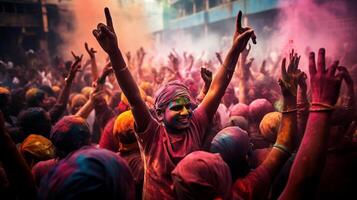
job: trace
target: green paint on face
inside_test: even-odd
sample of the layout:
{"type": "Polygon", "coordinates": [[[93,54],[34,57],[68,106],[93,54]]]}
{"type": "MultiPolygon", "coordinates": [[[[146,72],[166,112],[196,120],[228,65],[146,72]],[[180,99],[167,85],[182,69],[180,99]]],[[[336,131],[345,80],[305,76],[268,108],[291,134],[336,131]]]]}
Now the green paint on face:
{"type": "Polygon", "coordinates": [[[190,120],[192,114],[191,103],[188,97],[178,97],[169,103],[164,115],[164,121],[167,126],[177,130],[179,130],[190,127],[189,126],[190,120]]]}
{"type": "Polygon", "coordinates": [[[175,99],[169,103],[168,108],[170,109],[175,106],[181,105],[185,105],[190,104],[190,100],[186,97],[179,97],[175,99]]]}

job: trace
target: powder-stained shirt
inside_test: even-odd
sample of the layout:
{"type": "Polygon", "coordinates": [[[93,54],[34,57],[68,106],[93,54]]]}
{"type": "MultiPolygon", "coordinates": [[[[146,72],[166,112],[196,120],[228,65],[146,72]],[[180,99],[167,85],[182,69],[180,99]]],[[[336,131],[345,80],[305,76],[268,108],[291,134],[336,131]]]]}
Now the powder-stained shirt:
{"type": "Polygon", "coordinates": [[[188,154],[194,151],[200,150],[200,149],[205,138],[205,133],[208,126],[208,121],[207,116],[204,110],[198,108],[194,110],[190,123],[190,127],[178,134],[169,134],[165,129],[164,125],[151,118],[148,126],[145,131],[137,134],[138,139],[143,157],[146,170],[145,172],[144,179],[143,199],[174,199],[174,193],[172,190],[172,186],[173,182],[171,177],[171,173],[179,161],[183,159],[188,154]]]}
{"type": "Polygon", "coordinates": [[[233,185],[232,190],[231,199],[234,200],[245,200],[264,199],[268,199],[269,190],[271,185],[271,178],[270,174],[268,170],[265,166],[259,166],[258,168],[252,171],[246,176],[242,178],[237,179],[233,185]]]}
{"type": "Polygon", "coordinates": [[[33,175],[37,186],[39,186],[42,178],[49,173],[50,170],[58,163],[58,159],[49,159],[51,160],[42,161],[38,162],[32,169],[32,173],[33,175]]]}

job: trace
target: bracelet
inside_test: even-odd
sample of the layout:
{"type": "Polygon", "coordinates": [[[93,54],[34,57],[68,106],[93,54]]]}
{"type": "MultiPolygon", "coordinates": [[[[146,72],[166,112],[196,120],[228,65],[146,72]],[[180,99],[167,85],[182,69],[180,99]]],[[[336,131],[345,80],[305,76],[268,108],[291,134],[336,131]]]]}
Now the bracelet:
{"type": "Polygon", "coordinates": [[[312,102],[311,105],[314,106],[318,106],[318,108],[310,108],[309,111],[312,112],[326,112],[334,110],[335,107],[329,104],[318,102],[312,102]]]}
{"type": "Polygon", "coordinates": [[[291,152],[287,149],[288,148],[283,145],[275,143],[273,146],[273,148],[275,148],[281,151],[282,152],[283,152],[289,156],[290,157],[291,156],[291,152]]]}
{"type": "Polygon", "coordinates": [[[333,107],[332,105],[319,102],[312,102],[311,105],[314,106],[318,106],[330,109],[334,109],[334,105],[333,107]]]}
{"type": "Polygon", "coordinates": [[[299,109],[296,108],[294,109],[290,109],[281,111],[282,115],[283,114],[295,112],[299,109]]]}

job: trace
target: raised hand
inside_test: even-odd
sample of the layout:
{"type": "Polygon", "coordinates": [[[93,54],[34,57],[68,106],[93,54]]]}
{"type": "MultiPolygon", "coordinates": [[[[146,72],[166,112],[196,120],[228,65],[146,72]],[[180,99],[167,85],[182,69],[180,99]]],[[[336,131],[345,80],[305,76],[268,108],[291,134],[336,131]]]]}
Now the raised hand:
{"type": "Polygon", "coordinates": [[[343,77],[341,73],[335,74],[337,69],[340,73],[343,69],[338,67],[339,62],[335,61],[328,69],[326,69],[325,58],[325,48],[319,49],[317,64],[317,68],[316,69],[315,54],[312,52],[310,53],[309,58],[309,68],[311,88],[312,98],[312,107],[315,104],[327,104],[322,107],[331,107],[335,105],[339,96],[340,86],[341,86],[342,78],[343,77]]]}
{"type": "Polygon", "coordinates": [[[65,80],[67,83],[73,81],[74,78],[76,74],[80,69],[81,67],[81,63],[83,56],[84,55],[79,56],[75,55],[75,54],[72,50],[71,53],[75,60],[72,64],[68,75],[66,79],[65,77],[65,80]]]}
{"type": "Polygon", "coordinates": [[[291,96],[296,97],[297,95],[297,88],[299,81],[303,78],[304,74],[304,73],[299,70],[298,67],[299,62],[300,58],[296,53],[294,55],[294,50],[291,51],[288,68],[286,71],[286,59],[284,58],[282,62],[281,69],[281,79],[279,79],[279,84],[281,88],[284,97],[291,96]]]}
{"type": "Polygon", "coordinates": [[[224,64],[223,63],[222,57],[220,52],[216,52],[215,54],[220,64],[224,64]]]}
{"type": "Polygon", "coordinates": [[[306,94],[307,88],[307,83],[306,85],[307,75],[303,72],[301,73],[303,73],[300,77],[298,81],[298,85],[302,91],[304,91],[306,94]]]}
{"type": "Polygon", "coordinates": [[[174,70],[177,71],[178,71],[179,65],[179,59],[172,53],[170,53],[168,57],[171,63],[174,70]]]}
{"type": "Polygon", "coordinates": [[[105,51],[110,55],[111,55],[115,54],[118,49],[117,37],[115,33],[110,12],[108,8],[105,8],[106,25],[102,23],[98,24],[96,29],[93,30],[93,34],[103,49],[105,51]]]}
{"type": "Polygon", "coordinates": [[[353,89],[353,80],[350,75],[348,71],[345,67],[340,66],[337,68],[339,71],[339,73],[342,77],[345,82],[349,88],[352,87],[353,89]]]}
{"type": "Polygon", "coordinates": [[[98,52],[93,49],[95,48],[89,48],[88,44],[89,43],[85,42],[85,48],[90,57],[90,58],[94,58],[95,57],[95,53],[96,53],[98,52]]]}
{"type": "Polygon", "coordinates": [[[132,61],[131,60],[131,52],[129,50],[125,55],[127,59],[128,62],[132,61]]]}
{"type": "Polygon", "coordinates": [[[87,52],[90,56],[90,57],[94,57],[95,53],[97,53],[96,49],[95,51],[93,47],[89,48],[88,44],[89,43],[85,42],[85,48],[87,52]]]}
{"type": "Polygon", "coordinates": [[[268,71],[266,69],[266,60],[263,60],[262,65],[261,63],[260,71],[259,69],[260,73],[261,73],[265,75],[268,75],[268,71]]]}
{"type": "Polygon", "coordinates": [[[142,60],[146,54],[146,53],[143,47],[140,47],[139,51],[138,49],[137,52],[137,56],[139,60],[142,60]]]}
{"type": "Polygon", "coordinates": [[[240,10],[237,17],[236,26],[236,28],[233,39],[233,44],[237,49],[240,53],[241,52],[245,49],[250,38],[252,38],[253,43],[256,44],[256,37],[252,28],[248,27],[244,27],[244,29],[241,24],[242,17],[242,13],[240,10]]]}
{"type": "Polygon", "coordinates": [[[201,69],[200,75],[201,73],[201,78],[202,78],[206,86],[207,84],[208,86],[208,88],[212,81],[212,72],[209,70],[203,67],[201,69]]]}

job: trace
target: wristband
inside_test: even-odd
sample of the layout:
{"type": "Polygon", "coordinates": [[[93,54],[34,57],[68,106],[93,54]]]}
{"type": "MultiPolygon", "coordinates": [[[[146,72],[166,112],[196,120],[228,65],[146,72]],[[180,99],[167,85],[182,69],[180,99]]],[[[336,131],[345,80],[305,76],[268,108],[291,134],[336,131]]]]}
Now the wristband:
{"type": "Polygon", "coordinates": [[[277,143],[273,145],[273,148],[275,148],[286,154],[290,157],[291,156],[291,152],[286,148],[288,147],[283,146],[285,145],[277,144],[277,143]]]}
{"type": "Polygon", "coordinates": [[[310,108],[309,111],[312,112],[327,112],[332,111],[334,110],[334,106],[333,106],[329,104],[318,102],[312,102],[311,105],[313,106],[317,106],[317,108],[310,108]]]}
{"type": "Polygon", "coordinates": [[[282,115],[283,114],[295,112],[299,109],[296,108],[294,109],[290,109],[281,111],[282,115]]]}

